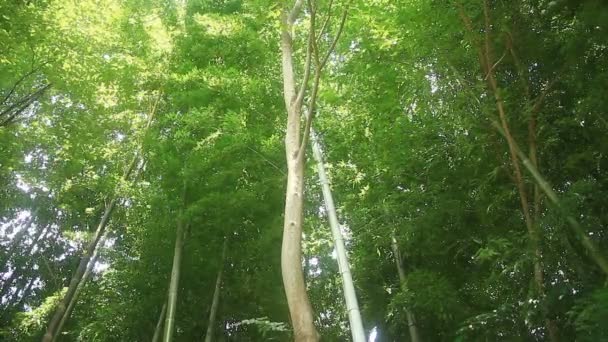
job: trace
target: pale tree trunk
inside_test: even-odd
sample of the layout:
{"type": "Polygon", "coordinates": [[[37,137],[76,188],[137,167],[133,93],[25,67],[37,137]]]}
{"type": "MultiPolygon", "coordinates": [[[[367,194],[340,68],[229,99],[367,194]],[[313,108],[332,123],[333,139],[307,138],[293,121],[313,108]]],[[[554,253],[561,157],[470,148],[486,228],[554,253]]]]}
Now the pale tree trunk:
{"type": "MultiPolygon", "coordinates": [[[[165,342],[171,342],[173,338],[176,310],[179,281],[182,255],[183,249],[185,229],[184,228],[184,209],[181,209],[178,218],[174,251],[174,255],[169,290],[168,294],[167,311],[164,327],[164,333],[162,341],[165,342]]],[[[183,205],[185,206],[185,200],[183,205]]]]}
{"type": "Polygon", "coordinates": [[[152,342],[158,342],[160,338],[164,319],[165,317],[167,307],[167,303],[166,300],[162,307],[160,315],[158,321],[156,325],[154,334],[152,340],[152,342]]]}
{"type": "Polygon", "coordinates": [[[227,246],[227,239],[225,239],[223,246],[221,262],[218,272],[211,306],[205,339],[205,342],[209,342],[213,341],[214,330],[216,323],[217,311],[218,311],[222,279],[224,266],[225,262],[227,246]]]}
{"type": "Polygon", "coordinates": [[[83,278],[90,260],[104,232],[116,203],[116,199],[112,199],[107,206],[92,240],[89,244],[84,254],[81,259],[79,264],[71,279],[68,289],[62,300],[58,305],[54,314],[51,319],[46,332],[42,340],[44,342],[50,342],[54,339],[58,332],[57,329],[66,311],[69,304],[72,300],[76,300],[75,296],[77,288],[83,278]]]}
{"type": "MultiPolygon", "coordinates": [[[[55,335],[52,340],[53,342],[57,340],[58,336],[61,334],[63,327],[67,321],[69,319],[80,294],[84,288],[87,282],[91,276],[99,254],[100,248],[96,248],[84,274],[82,279],[78,285],[75,292],[67,306],[66,310],[59,323],[56,329],[57,333],[55,335]]],[[[103,241],[105,241],[105,235],[100,241],[100,245],[103,245],[103,241]]]]}
{"type": "MultiPolygon", "coordinates": [[[[400,283],[402,290],[407,290],[406,283],[406,277],[404,269],[400,252],[398,246],[397,242],[394,236],[392,238],[392,248],[398,272],[400,283]]],[[[405,310],[406,316],[408,323],[410,338],[412,342],[421,342],[418,331],[414,314],[406,307],[405,310]]]]}
{"type": "Polygon", "coordinates": [[[303,216],[305,153],[315,109],[315,105],[321,72],[335,46],[340,35],[346,18],[346,10],[343,14],[339,29],[324,57],[320,59],[315,34],[315,7],[309,2],[310,23],[308,33],[308,41],[304,73],[298,91],[293,63],[293,50],[291,33],[295,22],[301,11],[304,0],[295,0],[292,10],[282,13],[281,34],[282,69],[285,105],[287,110],[287,126],[285,140],[287,167],[287,183],[281,256],[281,265],[283,282],[289,309],[291,322],[293,329],[295,341],[299,342],[318,341],[320,337],[314,325],[313,312],[307,292],[302,267],[302,252],[301,247],[303,216]],[[308,82],[311,73],[312,57],[314,53],[315,67],[313,83],[308,96],[306,123],[303,131],[300,124],[303,100],[307,92],[308,82]]]}
{"type": "Polygon", "coordinates": [[[291,31],[297,12],[302,5],[302,1],[298,0],[293,11],[289,16],[284,14],[281,36],[282,65],[284,88],[284,97],[288,115],[285,141],[287,164],[288,168],[281,260],[282,277],[290,314],[295,340],[299,342],[318,341],[319,335],[314,325],[313,312],[306,289],[302,266],[302,251],[301,247],[302,229],[304,173],[305,160],[303,157],[304,151],[300,149],[300,121],[301,99],[296,99],[296,91],[295,76],[293,68],[293,53],[291,31]]]}
{"type": "MultiPolygon", "coordinates": [[[[104,213],[97,228],[93,237],[83,255],[78,266],[71,279],[67,290],[63,298],[57,307],[50,321],[46,331],[42,339],[43,342],[50,342],[55,338],[58,333],[58,327],[66,312],[68,306],[71,301],[77,301],[75,294],[78,286],[83,278],[89,263],[98,245],[100,240],[104,234],[112,213],[116,205],[117,199],[113,197],[106,205],[104,213]]],[[[122,176],[122,181],[127,181],[141,160],[138,151],[135,155],[122,176]]],[[[143,132],[147,132],[154,118],[160,97],[160,92],[158,97],[151,108],[147,123],[143,132]]],[[[138,172],[142,170],[144,163],[138,170],[138,172]]]]}
{"type": "Polygon", "coordinates": [[[318,142],[315,132],[311,131],[313,154],[316,162],[319,179],[322,189],[326,211],[330,225],[337,255],[337,259],[342,280],[347,312],[350,324],[353,342],[366,342],[365,334],[351,273],[345,246],[338,219],[328,178],[325,171],[323,154],[318,142]]]}

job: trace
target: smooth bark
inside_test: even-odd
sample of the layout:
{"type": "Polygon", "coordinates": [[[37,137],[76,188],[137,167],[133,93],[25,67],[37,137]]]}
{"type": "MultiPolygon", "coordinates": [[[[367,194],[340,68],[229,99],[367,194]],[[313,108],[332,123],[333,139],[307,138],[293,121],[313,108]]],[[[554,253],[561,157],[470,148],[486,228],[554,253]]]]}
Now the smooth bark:
{"type": "MultiPolygon", "coordinates": [[[[71,315],[80,294],[84,288],[87,282],[90,278],[93,272],[92,272],[97,260],[99,254],[100,248],[96,248],[90,262],[89,263],[85,272],[82,279],[78,285],[75,292],[67,306],[66,310],[59,323],[56,329],[58,331],[55,335],[52,340],[53,342],[57,340],[58,336],[61,334],[63,327],[71,315]]],[[[105,234],[101,241],[101,246],[105,240],[105,234]]]]}
{"type": "MultiPolygon", "coordinates": [[[[405,273],[399,248],[395,237],[392,237],[392,242],[391,244],[397,268],[400,281],[401,288],[405,291],[407,288],[407,279],[405,273]]],[[[405,310],[406,316],[408,323],[410,338],[412,342],[420,342],[421,340],[418,331],[414,314],[406,307],[405,310]]]]}
{"type": "MultiPolygon", "coordinates": [[[[117,198],[112,198],[106,205],[104,213],[96,230],[93,238],[89,243],[80,262],[71,279],[67,290],[61,301],[58,305],[50,321],[46,331],[42,339],[43,342],[50,342],[55,338],[58,333],[57,328],[66,312],[70,302],[77,300],[76,290],[84,276],[92,256],[98,246],[100,240],[105,233],[107,225],[110,219],[117,202],[117,198]]],[[[129,164],[122,177],[123,182],[128,180],[137,167],[137,174],[135,177],[137,179],[146,162],[142,162],[138,151],[129,164]],[[141,164],[140,168],[137,164],[141,164]]],[[[160,100],[160,92],[159,95],[151,107],[150,114],[146,125],[144,131],[147,132],[151,124],[156,113],[157,106],[160,100]]]]}
{"type": "Polygon", "coordinates": [[[216,322],[217,312],[219,307],[219,303],[223,272],[225,262],[227,246],[227,240],[224,240],[221,262],[216,280],[214,292],[209,317],[205,339],[205,342],[209,342],[213,341],[214,330],[216,322]]]}
{"type": "Polygon", "coordinates": [[[281,265],[282,275],[295,341],[318,341],[320,337],[314,325],[313,312],[306,289],[302,267],[302,252],[301,247],[303,214],[305,154],[311,128],[322,69],[327,62],[341,34],[346,18],[347,10],[343,15],[336,34],[324,56],[320,56],[315,33],[316,9],[312,2],[308,2],[308,11],[310,15],[304,72],[298,91],[293,62],[293,40],[291,34],[294,30],[294,24],[304,4],[304,0],[296,0],[291,10],[283,12],[281,26],[281,40],[282,70],[285,106],[287,110],[287,126],[285,140],[287,167],[287,182],[282,245],[281,254],[281,265]],[[300,123],[304,98],[308,94],[304,128],[302,131],[300,123]],[[312,72],[313,56],[314,54],[314,75],[310,89],[308,89],[308,82],[312,72]]]}
{"type": "Polygon", "coordinates": [[[170,342],[173,338],[177,300],[180,272],[183,247],[184,235],[183,208],[179,214],[176,233],[176,237],[174,249],[174,255],[168,297],[167,308],[167,312],[165,320],[164,329],[163,342],[170,342]]]}
{"type": "Polygon", "coordinates": [[[317,170],[322,189],[325,206],[337,254],[337,259],[342,280],[344,295],[352,334],[353,342],[365,342],[366,339],[353,281],[351,273],[345,246],[338,219],[329,182],[325,171],[323,155],[314,131],[311,132],[313,155],[317,164],[317,170]]]}
{"type": "Polygon", "coordinates": [[[158,321],[156,325],[154,334],[152,340],[152,342],[158,342],[160,338],[164,320],[166,313],[167,305],[167,304],[166,300],[162,307],[160,315],[158,321]]]}
{"type": "MultiPolygon", "coordinates": [[[[281,37],[282,65],[284,92],[284,98],[288,116],[285,141],[287,164],[287,183],[281,256],[281,263],[282,277],[294,333],[294,339],[299,342],[318,341],[319,335],[314,325],[312,307],[306,289],[302,267],[302,253],[301,246],[303,206],[304,166],[303,150],[300,149],[300,116],[302,96],[296,96],[296,90],[295,75],[293,67],[293,52],[291,32],[296,17],[302,6],[302,1],[298,0],[289,14],[283,13],[283,19],[281,37]]],[[[310,61],[310,53],[308,53],[307,61],[307,75],[310,61]]],[[[307,85],[303,81],[302,90],[307,85]]]]}
{"type": "Polygon", "coordinates": [[[58,333],[58,327],[63,317],[67,310],[68,306],[71,301],[76,300],[75,296],[77,288],[84,276],[91,258],[94,253],[110,219],[113,210],[116,204],[116,200],[112,199],[107,206],[92,240],[85,251],[85,253],[82,257],[79,264],[70,281],[67,292],[62,300],[58,305],[50,321],[45,334],[42,339],[43,342],[51,342],[58,333]]]}

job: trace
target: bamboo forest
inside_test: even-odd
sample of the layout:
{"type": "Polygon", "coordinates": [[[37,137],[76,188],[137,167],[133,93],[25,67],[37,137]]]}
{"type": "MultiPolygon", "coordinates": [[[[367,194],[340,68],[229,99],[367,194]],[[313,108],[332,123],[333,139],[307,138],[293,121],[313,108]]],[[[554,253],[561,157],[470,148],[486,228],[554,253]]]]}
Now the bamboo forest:
{"type": "Polygon", "coordinates": [[[0,0],[0,341],[18,342],[325,341],[381,342],[480,341],[608,341],[608,2],[604,0],[0,0]]]}

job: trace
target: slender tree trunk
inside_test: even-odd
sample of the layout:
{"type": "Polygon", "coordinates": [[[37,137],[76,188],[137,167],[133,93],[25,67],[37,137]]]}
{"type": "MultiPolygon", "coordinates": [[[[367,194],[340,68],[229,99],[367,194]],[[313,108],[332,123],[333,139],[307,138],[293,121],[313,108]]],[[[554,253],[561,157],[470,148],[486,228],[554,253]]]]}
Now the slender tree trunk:
{"type": "MultiPolygon", "coordinates": [[[[573,216],[569,214],[568,210],[563,206],[557,195],[548,182],[537,170],[532,163],[519,147],[516,143],[514,146],[517,153],[523,164],[532,176],[542,191],[553,205],[556,206],[569,224],[589,254],[590,257],[603,272],[604,274],[608,276],[608,261],[601,252],[598,246],[590,239],[588,235],[573,216]]],[[[495,122],[493,124],[496,129],[504,136],[504,132],[499,124],[495,122]]]]}
{"type": "Polygon", "coordinates": [[[54,314],[51,319],[46,332],[42,340],[44,342],[50,342],[54,339],[58,332],[57,329],[65,313],[70,302],[77,299],[75,296],[78,286],[83,278],[88,266],[90,260],[95,251],[109,221],[113,210],[116,204],[116,200],[113,198],[107,206],[92,240],[89,244],[84,254],[81,259],[79,264],[70,281],[68,289],[63,299],[58,305],[54,314]]]}
{"type": "Polygon", "coordinates": [[[333,237],[335,247],[337,254],[337,259],[342,280],[347,312],[350,324],[353,342],[366,342],[365,334],[351,273],[347,255],[337,215],[329,182],[325,171],[323,155],[316,136],[315,132],[311,131],[313,154],[316,161],[319,178],[322,188],[325,206],[333,237]]]}
{"type": "MultiPolygon", "coordinates": [[[[55,312],[50,321],[47,330],[42,339],[43,342],[50,342],[54,339],[58,332],[57,327],[62,319],[70,302],[78,299],[73,298],[77,288],[81,281],[85,273],[92,255],[95,251],[101,238],[104,234],[117,200],[113,197],[107,205],[104,213],[99,224],[92,241],[89,244],[71,280],[67,291],[64,297],[57,307],[55,312]]],[[[147,133],[151,125],[155,116],[158,104],[160,100],[161,94],[159,91],[156,101],[151,105],[147,122],[143,132],[147,133]]],[[[124,181],[128,180],[140,161],[139,153],[136,153],[127,168],[122,177],[124,181]]],[[[135,178],[137,178],[144,167],[145,160],[138,169],[135,178]]]]}
{"type": "Polygon", "coordinates": [[[205,339],[205,342],[209,342],[213,341],[215,323],[219,304],[220,295],[222,279],[226,255],[227,245],[227,239],[224,240],[222,254],[221,263],[219,268],[214,291],[209,317],[205,339]]]}
{"type": "Polygon", "coordinates": [[[306,289],[302,267],[302,251],[301,246],[302,230],[304,171],[305,161],[303,157],[304,151],[300,149],[300,115],[301,103],[297,102],[295,76],[293,68],[293,57],[292,38],[290,32],[299,6],[301,7],[303,1],[297,0],[293,13],[283,15],[281,38],[282,66],[285,102],[288,114],[287,123],[287,130],[285,140],[287,164],[288,169],[281,259],[282,278],[289,308],[291,321],[293,328],[295,342],[319,341],[319,335],[314,325],[312,308],[306,289]]]}
{"type": "MultiPolygon", "coordinates": [[[[500,125],[507,141],[509,151],[509,155],[514,174],[514,180],[519,196],[522,212],[527,230],[531,250],[533,254],[533,277],[537,292],[541,298],[545,298],[544,272],[542,262],[541,239],[541,233],[537,224],[532,218],[527,191],[516,150],[516,143],[509,126],[507,119],[504,102],[494,73],[494,69],[500,61],[494,65],[490,33],[492,28],[490,20],[489,6],[487,0],[483,0],[484,22],[484,35],[483,48],[479,47],[478,54],[480,61],[481,69],[487,81],[488,87],[494,97],[497,111],[499,115],[500,125]]],[[[545,311],[545,325],[549,334],[550,341],[555,342],[559,341],[559,333],[556,324],[551,320],[547,318],[547,314],[545,311]]],[[[460,10],[461,16],[467,29],[470,33],[474,32],[470,21],[461,6],[460,10]]]]}
{"type": "MultiPolygon", "coordinates": [[[[99,255],[100,247],[96,248],[92,257],[81,280],[78,285],[74,294],[68,304],[66,310],[57,326],[56,330],[57,332],[51,341],[55,342],[61,333],[64,326],[68,319],[69,319],[79,297],[87,282],[90,278],[92,274],[93,269],[95,265],[99,255]]],[[[103,245],[103,241],[105,241],[105,234],[100,241],[100,245],[103,245]]]]}
{"type": "Polygon", "coordinates": [[[163,322],[166,314],[167,304],[166,300],[162,307],[161,311],[155,330],[152,340],[152,342],[158,342],[160,338],[162,330],[163,322]]]}
{"type": "MultiPolygon", "coordinates": [[[[391,244],[397,268],[400,281],[401,287],[405,292],[406,288],[406,277],[400,253],[397,242],[393,235],[391,244]]],[[[405,308],[406,316],[408,323],[410,338],[412,342],[421,342],[418,331],[414,314],[407,308],[405,308]]]]}
{"type": "MultiPolygon", "coordinates": [[[[113,211],[116,205],[117,199],[113,197],[107,205],[101,219],[93,238],[90,242],[81,259],[79,264],[72,277],[69,284],[68,289],[62,300],[58,305],[50,321],[45,334],[42,339],[43,342],[51,342],[55,337],[58,332],[57,328],[67,309],[70,302],[78,299],[74,297],[78,286],[83,278],[89,263],[98,245],[100,240],[105,233],[106,227],[110,220],[113,211]]],[[[121,179],[127,180],[135,169],[140,159],[136,153],[121,179]]]]}
{"type": "Polygon", "coordinates": [[[184,228],[184,210],[182,209],[179,214],[176,233],[176,239],[174,249],[174,255],[169,289],[167,307],[167,314],[165,320],[164,329],[163,342],[171,342],[173,338],[175,320],[177,300],[181,262],[185,229],[184,228]]]}
{"type": "Polygon", "coordinates": [[[295,341],[299,342],[318,341],[320,337],[314,325],[313,312],[306,289],[302,267],[302,252],[301,248],[303,213],[303,199],[305,159],[306,146],[309,138],[322,69],[327,62],[341,34],[347,15],[347,10],[343,13],[339,27],[329,48],[323,57],[319,56],[315,28],[316,7],[313,2],[308,2],[308,7],[310,18],[304,72],[298,91],[293,64],[293,49],[291,32],[304,4],[304,0],[295,0],[294,4],[290,11],[282,12],[281,34],[282,70],[285,104],[287,111],[287,126],[285,140],[287,167],[287,183],[281,256],[282,276],[293,328],[295,341]],[[313,80],[308,98],[306,121],[303,131],[301,131],[300,123],[303,99],[307,92],[309,79],[311,74],[313,55],[315,63],[313,80]]]}

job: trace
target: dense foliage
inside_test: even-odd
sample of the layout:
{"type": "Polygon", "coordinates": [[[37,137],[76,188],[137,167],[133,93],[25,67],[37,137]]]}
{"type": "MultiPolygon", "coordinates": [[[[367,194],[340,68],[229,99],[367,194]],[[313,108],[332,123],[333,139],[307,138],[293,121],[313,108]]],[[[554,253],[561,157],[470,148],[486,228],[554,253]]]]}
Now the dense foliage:
{"type": "MultiPolygon", "coordinates": [[[[608,252],[608,109],[608,4],[601,0],[420,0],[310,1],[293,27],[295,70],[300,77],[307,58],[307,33],[313,10],[319,13],[314,47],[329,53],[320,81],[313,126],[320,141],[343,231],[366,334],[377,341],[411,341],[414,319],[421,341],[600,341],[608,338],[608,252]],[[334,50],[329,49],[345,10],[347,18],[334,50]]],[[[151,341],[168,296],[177,240],[183,239],[173,341],[204,340],[217,281],[220,289],[214,338],[219,341],[283,341],[295,338],[281,276],[281,246],[287,172],[284,140],[286,121],[280,47],[282,14],[293,1],[187,0],[0,0],[0,340],[36,341],[42,338],[104,216],[108,219],[74,306],[57,341],[151,341]]],[[[317,329],[324,342],[351,339],[342,289],[342,282],[313,156],[307,151],[302,264],[317,329]]]]}

